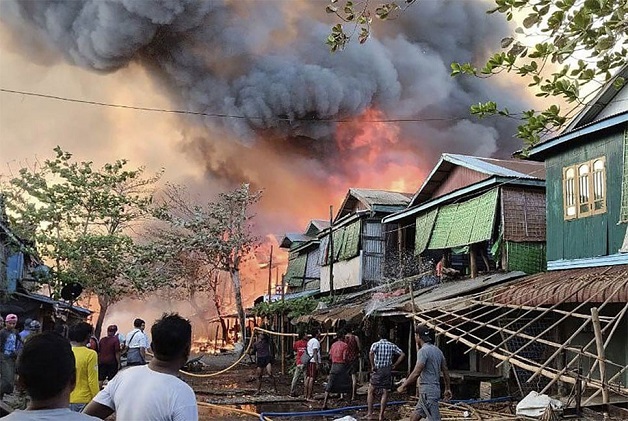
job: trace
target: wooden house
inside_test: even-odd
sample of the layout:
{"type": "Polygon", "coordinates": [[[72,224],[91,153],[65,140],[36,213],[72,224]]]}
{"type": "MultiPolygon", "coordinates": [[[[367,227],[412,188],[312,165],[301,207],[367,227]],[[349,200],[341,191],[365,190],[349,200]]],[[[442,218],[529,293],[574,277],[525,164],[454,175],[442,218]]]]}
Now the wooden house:
{"type": "MultiPolygon", "coordinates": [[[[608,317],[608,321],[600,323],[603,327],[615,325],[623,334],[613,336],[614,330],[608,327],[604,330],[604,344],[597,352],[602,351],[607,361],[604,374],[589,361],[582,363],[593,377],[607,377],[602,381],[617,385],[628,385],[628,360],[626,336],[628,321],[625,313],[628,303],[628,87],[617,90],[611,81],[592,103],[572,121],[563,133],[530,149],[528,158],[545,162],[547,178],[547,264],[549,272],[539,276],[517,291],[513,299],[520,301],[536,289],[536,305],[558,305],[562,308],[576,308],[586,315],[594,308],[601,318],[608,317]]],[[[557,330],[558,341],[569,340],[580,347],[594,342],[595,321],[591,319],[584,322],[575,320],[557,330]]],[[[628,78],[628,65],[620,71],[618,77],[628,78]]]]}
{"type": "Polygon", "coordinates": [[[384,232],[382,222],[382,218],[390,214],[404,209],[410,201],[410,194],[381,190],[350,188],[330,227],[319,234],[321,252],[319,257],[320,271],[320,292],[326,292],[358,287],[371,287],[381,282],[383,278],[384,248],[384,232]],[[333,270],[333,277],[329,276],[333,270]]]}
{"type": "Polygon", "coordinates": [[[421,263],[432,261],[432,268],[442,257],[449,261],[448,265],[463,275],[477,276],[479,271],[488,272],[497,269],[533,273],[545,270],[545,171],[542,164],[517,160],[506,160],[451,154],[444,154],[412,199],[407,209],[383,218],[388,233],[386,244],[387,275],[392,278],[401,278],[419,274],[431,265],[421,263]]]}
{"type": "MultiPolygon", "coordinates": [[[[444,341],[460,344],[485,356],[481,360],[491,360],[491,366],[480,366],[481,371],[490,373],[494,366],[505,376],[515,380],[522,397],[531,391],[568,396],[582,387],[582,405],[604,403],[608,412],[614,399],[625,400],[628,396],[628,361],[626,333],[628,326],[628,132],[628,88],[616,90],[611,80],[597,98],[575,117],[563,133],[529,149],[529,159],[545,163],[547,224],[546,257],[548,270],[490,287],[478,294],[422,304],[420,295],[413,303],[412,312],[416,321],[430,325],[444,341]]],[[[628,79],[628,65],[621,70],[619,76],[628,79]]]]}
{"type": "Polygon", "coordinates": [[[21,327],[21,322],[27,318],[40,321],[44,330],[51,330],[56,319],[61,318],[67,321],[85,320],[91,314],[90,310],[61,301],[55,300],[35,292],[40,287],[38,279],[45,275],[49,269],[32,250],[32,245],[15,234],[9,225],[6,214],[2,195],[0,193],[0,313],[4,317],[11,312],[18,316],[18,326],[21,327]]]}
{"type": "Polygon", "coordinates": [[[311,220],[304,233],[287,233],[281,240],[280,247],[289,251],[289,257],[288,264],[284,278],[284,285],[286,285],[288,293],[298,292],[312,290],[319,290],[320,286],[320,279],[319,252],[320,241],[317,237],[318,234],[329,227],[329,221],[321,220],[311,220]]]}

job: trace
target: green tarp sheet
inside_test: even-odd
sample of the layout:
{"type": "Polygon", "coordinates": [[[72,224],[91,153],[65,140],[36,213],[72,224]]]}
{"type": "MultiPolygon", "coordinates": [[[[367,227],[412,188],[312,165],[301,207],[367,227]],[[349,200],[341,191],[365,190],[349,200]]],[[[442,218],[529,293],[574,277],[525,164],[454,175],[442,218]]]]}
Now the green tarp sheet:
{"type": "Polygon", "coordinates": [[[427,248],[432,249],[441,249],[458,247],[491,239],[495,219],[498,195],[498,189],[494,189],[478,197],[464,202],[449,205],[439,208],[427,248]]]}
{"type": "Polygon", "coordinates": [[[426,248],[430,239],[435,220],[438,213],[438,208],[424,214],[418,216],[416,220],[415,249],[415,255],[420,255],[426,248]]]}

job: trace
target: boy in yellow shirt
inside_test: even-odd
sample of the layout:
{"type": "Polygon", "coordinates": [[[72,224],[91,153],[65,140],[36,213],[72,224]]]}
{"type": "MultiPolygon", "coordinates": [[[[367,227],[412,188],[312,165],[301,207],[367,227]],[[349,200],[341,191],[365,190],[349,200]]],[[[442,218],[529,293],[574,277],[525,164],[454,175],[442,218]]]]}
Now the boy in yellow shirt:
{"type": "Polygon", "coordinates": [[[68,335],[70,340],[75,358],[76,374],[76,385],[70,396],[70,409],[79,413],[86,406],[99,391],[98,374],[98,357],[96,351],[90,349],[86,346],[90,339],[93,329],[91,325],[85,322],[81,322],[70,327],[68,335]]]}

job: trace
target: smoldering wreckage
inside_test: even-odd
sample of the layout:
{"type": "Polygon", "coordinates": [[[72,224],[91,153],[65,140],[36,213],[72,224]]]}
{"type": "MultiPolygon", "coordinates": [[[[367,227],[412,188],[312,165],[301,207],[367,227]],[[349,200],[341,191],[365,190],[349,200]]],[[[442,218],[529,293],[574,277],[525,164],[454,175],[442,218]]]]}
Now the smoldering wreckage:
{"type": "MultiPolygon", "coordinates": [[[[411,328],[415,323],[430,326],[446,356],[454,384],[454,396],[490,402],[441,402],[444,419],[627,419],[628,239],[625,226],[628,222],[628,89],[612,90],[611,84],[559,135],[531,149],[527,162],[483,157],[509,155],[517,146],[511,142],[512,122],[499,120],[477,122],[459,118],[470,104],[486,96],[486,86],[450,79],[446,62],[467,60],[499,40],[506,27],[483,25],[484,4],[465,4],[445,30],[438,18],[456,2],[426,2],[420,11],[416,8],[359,51],[351,46],[343,54],[331,55],[320,45],[327,28],[308,5],[296,4],[303,12],[297,20],[278,2],[156,2],[149,9],[132,2],[83,1],[58,2],[2,2],[2,19],[16,34],[29,29],[31,36],[20,38],[26,54],[39,48],[52,51],[72,64],[100,72],[116,71],[132,63],[144,66],[167,90],[175,102],[205,114],[233,114],[245,118],[200,121],[206,131],[255,145],[278,142],[293,162],[296,180],[316,180],[322,187],[339,175],[351,183],[356,164],[365,154],[351,141],[364,130],[359,124],[340,130],[337,120],[377,111],[391,117],[425,119],[419,126],[400,127],[399,142],[388,142],[366,169],[374,174],[406,153],[416,162],[425,162],[419,157],[447,149],[471,155],[443,154],[416,193],[351,188],[331,221],[312,220],[303,233],[287,233],[280,244],[289,252],[289,265],[281,283],[285,300],[333,295],[310,314],[289,320],[285,313],[263,320],[279,347],[284,372],[294,363],[287,358],[297,329],[305,324],[321,326],[329,335],[346,325],[358,326],[366,349],[382,324],[408,355],[406,369],[396,375],[398,381],[411,369],[417,356],[411,328]],[[490,407],[501,398],[520,400],[518,409],[490,407]],[[284,31],[293,35],[278,44],[273,34],[284,31]],[[484,141],[464,143],[471,133],[484,141]],[[425,25],[412,25],[419,12],[425,25]],[[406,70],[408,56],[415,62],[410,72],[406,70]],[[212,53],[199,58],[198,51],[211,49],[212,53]],[[245,16],[258,16],[253,27],[245,16]]],[[[189,362],[186,378],[217,378],[247,360],[248,342],[233,352],[199,356],[189,362]]],[[[283,396],[247,397],[239,402],[232,392],[213,389],[211,401],[223,404],[300,401],[283,396]],[[214,398],[226,393],[230,400],[214,398]]],[[[226,171],[229,158],[220,163],[206,153],[208,174],[242,182],[244,171],[226,171]]],[[[527,108],[515,91],[496,87],[489,93],[518,109],[527,108]]],[[[193,141],[193,151],[208,151],[218,147],[204,138],[193,141]]],[[[367,381],[368,362],[363,354],[360,380],[367,381]]],[[[250,332],[263,321],[250,317],[250,332]]],[[[329,351],[330,341],[323,341],[323,351],[329,351]]],[[[204,386],[194,383],[201,397],[204,386]]]]}

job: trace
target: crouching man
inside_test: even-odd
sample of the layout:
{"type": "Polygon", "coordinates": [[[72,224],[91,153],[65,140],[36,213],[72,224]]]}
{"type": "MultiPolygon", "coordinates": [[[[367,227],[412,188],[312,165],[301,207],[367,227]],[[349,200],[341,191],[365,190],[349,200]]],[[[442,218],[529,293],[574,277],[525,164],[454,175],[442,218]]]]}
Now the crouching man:
{"type": "Polygon", "coordinates": [[[129,368],[119,372],[85,408],[84,413],[104,419],[115,412],[118,420],[153,420],[194,421],[198,420],[197,406],[194,392],[190,386],[178,378],[179,369],[186,363],[189,356],[192,336],[190,323],[176,314],[165,315],[151,327],[153,357],[148,364],[129,368]]]}
{"type": "Polygon", "coordinates": [[[58,420],[63,421],[99,421],[96,418],[69,410],[70,395],[75,386],[76,378],[75,358],[70,343],[64,337],[52,332],[46,332],[39,334],[31,334],[25,343],[17,362],[18,386],[25,389],[31,400],[27,410],[16,410],[3,419],[10,421],[58,420]]]}

